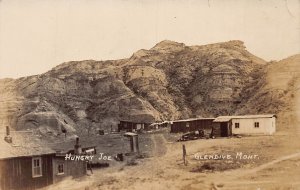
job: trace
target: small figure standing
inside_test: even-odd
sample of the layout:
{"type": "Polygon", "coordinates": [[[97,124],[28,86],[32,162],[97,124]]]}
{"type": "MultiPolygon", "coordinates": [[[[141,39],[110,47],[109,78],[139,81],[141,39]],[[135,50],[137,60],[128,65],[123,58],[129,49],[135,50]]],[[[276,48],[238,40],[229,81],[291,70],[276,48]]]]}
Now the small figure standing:
{"type": "Polygon", "coordinates": [[[92,165],[92,161],[89,160],[87,166],[88,164],[89,169],[91,173],[92,174],[93,174],[92,165]]]}

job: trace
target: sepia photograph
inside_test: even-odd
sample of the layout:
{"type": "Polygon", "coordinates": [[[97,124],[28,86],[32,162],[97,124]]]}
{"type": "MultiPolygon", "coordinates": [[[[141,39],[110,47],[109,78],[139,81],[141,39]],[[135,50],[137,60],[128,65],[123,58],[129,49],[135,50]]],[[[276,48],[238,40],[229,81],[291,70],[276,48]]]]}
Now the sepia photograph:
{"type": "Polygon", "coordinates": [[[0,190],[300,190],[300,0],[85,0],[0,0],[0,190]]]}

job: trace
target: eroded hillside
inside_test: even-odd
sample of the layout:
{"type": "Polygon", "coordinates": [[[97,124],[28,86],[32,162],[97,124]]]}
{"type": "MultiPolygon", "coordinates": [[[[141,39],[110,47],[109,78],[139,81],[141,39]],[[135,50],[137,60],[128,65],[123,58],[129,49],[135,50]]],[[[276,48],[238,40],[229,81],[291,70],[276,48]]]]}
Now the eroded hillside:
{"type": "Polygon", "coordinates": [[[1,116],[2,125],[10,125],[18,129],[37,129],[43,133],[58,136],[65,130],[71,133],[85,132],[99,128],[116,127],[119,119],[149,122],[199,116],[215,116],[223,114],[248,113],[261,113],[279,111],[284,101],[280,97],[289,90],[272,87],[273,81],[272,74],[276,64],[281,65],[281,62],[268,64],[263,60],[249,53],[241,41],[232,41],[201,46],[188,46],[184,44],[170,41],[162,41],[149,50],[139,50],[127,59],[112,61],[75,61],[64,63],[41,75],[20,78],[15,80],[11,79],[0,79],[1,103],[1,116]],[[253,102],[258,103],[266,102],[264,98],[273,98],[269,103],[254,106],[253,102]]]}
{"type": "Polygon", "coordinates": [[[259,69],[253,73],[254,80],[248,83],[244,91],[243,92],[242,97],[246,100],[243,104],[241,109],[239,109],[239,113],[245,114],[250,113],[254,114],[257,113],[277,113],[279,117],[279,130],[293,129],[300,123],[299,120],[300,116],[299,112],[300,104],[299,106],[300,72],[300,53],[277,62],[269,62],[266,66],[259,69]]]}

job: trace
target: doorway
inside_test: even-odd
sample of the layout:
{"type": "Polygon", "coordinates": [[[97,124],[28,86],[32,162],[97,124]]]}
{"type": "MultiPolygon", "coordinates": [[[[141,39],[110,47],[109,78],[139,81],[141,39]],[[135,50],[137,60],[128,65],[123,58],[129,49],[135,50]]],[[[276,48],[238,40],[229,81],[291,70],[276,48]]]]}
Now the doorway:
{"type": "Polygon", "coordinates": [[[229,135],[228,127],[228,123],[227,122],[224,122],[220,123],[221,137],[228,137],[229,135]]]}

